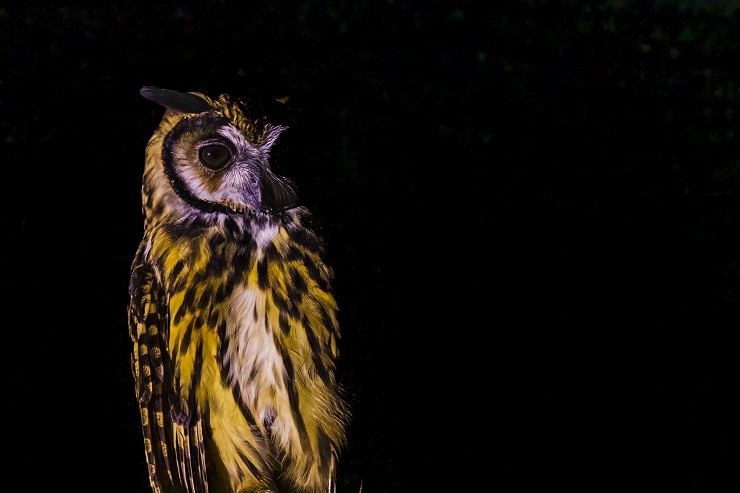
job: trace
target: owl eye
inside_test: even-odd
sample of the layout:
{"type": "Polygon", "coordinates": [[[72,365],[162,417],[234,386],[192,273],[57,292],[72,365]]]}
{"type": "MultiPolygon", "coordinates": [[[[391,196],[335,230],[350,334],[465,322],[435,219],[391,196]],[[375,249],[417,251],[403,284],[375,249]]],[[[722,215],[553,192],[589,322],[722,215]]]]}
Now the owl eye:
{"type": "Polygon", "coordinates": [[[231,152],[226,146],[218,144],[212,144],[201,147],[199,151],[199,161],[206,167],[213,170],[219,170],[227,165],[231,158],[231,152]]]}

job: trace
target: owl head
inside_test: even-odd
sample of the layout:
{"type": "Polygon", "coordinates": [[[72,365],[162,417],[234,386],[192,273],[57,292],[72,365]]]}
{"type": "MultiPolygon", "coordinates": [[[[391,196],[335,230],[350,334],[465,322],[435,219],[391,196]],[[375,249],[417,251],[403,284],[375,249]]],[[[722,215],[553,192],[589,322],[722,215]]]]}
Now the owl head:
{"type": "Polygon", "coordinates": [[[270,164],[270,151],[278,137],[286,128],[249,115],[249,108],[240,101],[233,101],[225,93],[214,99],[197,92],[181,92],[146,86],[141,89],[141,95],[166,109],[159,126],[147,145],[143,192],[145,210],[155,211],[160,219],[177,221],[198,217],[215,218],[225,215],[242,215],[253,216],[266,215],[295,206],[298,197],[290,180],[273,173],[270,164]]]}

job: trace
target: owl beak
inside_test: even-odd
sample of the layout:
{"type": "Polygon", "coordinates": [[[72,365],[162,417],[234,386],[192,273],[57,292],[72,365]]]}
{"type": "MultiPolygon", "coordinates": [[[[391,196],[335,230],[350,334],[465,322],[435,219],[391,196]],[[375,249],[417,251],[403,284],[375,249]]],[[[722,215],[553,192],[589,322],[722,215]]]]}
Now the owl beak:
{"type": "Polygon", "coordinates": [[[258,183],[250,182],[245,185],[241,192],[242,197],[240,201],[243,208],[246,209],[241,212],[247,213],[250,212],[256,214],[262,212],[263,200],[261,188],[258,183]]]}

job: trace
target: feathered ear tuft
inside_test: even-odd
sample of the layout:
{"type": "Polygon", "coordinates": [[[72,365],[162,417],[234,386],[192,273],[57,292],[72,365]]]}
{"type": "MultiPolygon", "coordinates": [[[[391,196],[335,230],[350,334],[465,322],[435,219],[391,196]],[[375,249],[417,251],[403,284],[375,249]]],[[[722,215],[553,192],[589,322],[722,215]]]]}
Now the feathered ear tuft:
{"type": "Polygon", "coordinates": [[[147,99],[167,108],[178,110],[187,113],[201,113],[213,109],[209,102],[195,94],[164,89],[152,86],[145,86],[140,89],[140,94],[147,99]]]}

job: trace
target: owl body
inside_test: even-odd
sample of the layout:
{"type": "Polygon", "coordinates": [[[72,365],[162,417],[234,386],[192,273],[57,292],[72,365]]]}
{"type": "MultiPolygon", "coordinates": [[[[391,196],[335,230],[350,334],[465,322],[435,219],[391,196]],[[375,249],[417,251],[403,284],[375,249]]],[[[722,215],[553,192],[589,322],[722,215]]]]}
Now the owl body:
{"type": "Polygon", "coordinates": [[[142,193],[145,230],[131,269],[129,323],[133,346],[132,363],[151,485],[154,492],[335,492],[337,462],[345,441],[349,411],[335,374],[339,334],[336,303],[331,291],[332,271],[322,260],[322,241],[310,228],[310,211],[298,205],[291,183],[271,172],[268,151],[284,128],[247,118],[242,103],[232,103],[226,95],[214,100],[197,93],[179,93],[146,87],[141,94],[168,108],[147,146],[142,193]]]}

